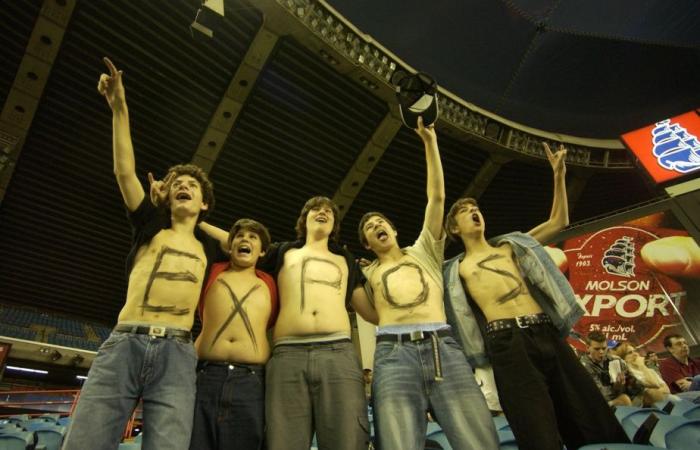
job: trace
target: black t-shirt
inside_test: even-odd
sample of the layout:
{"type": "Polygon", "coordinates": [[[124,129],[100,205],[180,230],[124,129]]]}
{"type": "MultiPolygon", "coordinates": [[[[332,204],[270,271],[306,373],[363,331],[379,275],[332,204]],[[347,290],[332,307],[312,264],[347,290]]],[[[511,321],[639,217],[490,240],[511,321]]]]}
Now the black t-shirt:
{"type": "MultiPolygon", "coordinates": [[[[132,270],[138,250],[145,244],[149,243],[158,232],[171,227],[171,220],[167,210],[164,208],[156,208],[146,196],[142,202],[137,209],[132,212],[127,211],[127,216],[130,222],[132,229],[132,246],[126,260],[126,275],[128,279],[132,270]]],[[[201,242],[207,261],[204,280],[208,278],[209,272],[212,264],[217,262],[229,260],[228,255],[221,249],[220,242],[212,238],[204,232],[197,226],[194,230],[194,237],[201,242]]]]}

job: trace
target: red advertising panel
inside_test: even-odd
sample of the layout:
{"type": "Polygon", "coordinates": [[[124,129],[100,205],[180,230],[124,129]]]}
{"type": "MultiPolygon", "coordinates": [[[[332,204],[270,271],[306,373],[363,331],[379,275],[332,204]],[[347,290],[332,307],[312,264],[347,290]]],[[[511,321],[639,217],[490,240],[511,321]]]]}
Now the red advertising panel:
{"type": "Polygon", "coordinates": [[[700,171],[700,116],[697,111],[692,111],[622,135],[622,139],[639,160],[645,169],[657,183],[662,183],[700,171]]]}
{"type": "MultiPolygon", "coordinates": [[[[578,301],[586,311],[585,316],[574,326],[574,330],[584,337],[592,331],[600,331],[612,340],[629,341],[635,346],[658,352],[664,351],[663,337],[668,334],[685,334],[689,331],[682,321],[687,304],[688,294],[684,284],[687,279],[700,276],[697,266],[688,265],[688,256],[698,252],[697,244],[683,229],[668,228],[658,225],[664,220],[665,214],[659,213],[653,216],[607,228],[564,241],[563,248],[568,268],[568,277],[578,301]]],[[[585,349],[582,342],[572,342],[580,351],[585,349]]]]}

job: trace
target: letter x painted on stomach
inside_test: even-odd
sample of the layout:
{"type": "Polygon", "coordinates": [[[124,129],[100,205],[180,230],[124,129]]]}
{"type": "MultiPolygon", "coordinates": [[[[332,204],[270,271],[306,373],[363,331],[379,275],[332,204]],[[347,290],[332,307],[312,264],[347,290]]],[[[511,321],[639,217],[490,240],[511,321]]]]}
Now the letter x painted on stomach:
{"type": "Polygon", "coordinates": [[[256,285],[249,290],[240,301],[231,288],[223,279],[217,280],[222,283],[229,292],[233,305],[231,313],[216,334],[210,346],[210,350],[212,348],[220,336],[233,319],[240,313],[241,318],[243,321],[254,348],[257,354],[258,348],[253,328],[247,313],[243,307],[244,302],[247,300],[251,293],[260,287],[260,285],[256,285]]]}

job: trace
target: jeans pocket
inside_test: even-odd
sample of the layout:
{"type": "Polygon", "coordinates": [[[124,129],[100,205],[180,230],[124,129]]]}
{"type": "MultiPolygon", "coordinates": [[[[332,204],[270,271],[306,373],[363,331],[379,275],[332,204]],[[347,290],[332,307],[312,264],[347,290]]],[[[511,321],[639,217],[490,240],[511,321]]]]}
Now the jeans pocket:
{"type": "Polygon", "coordinates": [[[375,349],[374,361],[375,365],[380,362],[397,354],[401,344],[394,342],[382,342],[378,343],[375,349]]]}
{"type": "Polygon", "coordinates": [[[449,347],[459,351],[462,352],[463,350],[462,346],[458,343],[454,337],[449,336],[444,338],[443,339],[443,343],[449,347]]]}
{"type": "Polygon", "coordinates": [[[129,333],[115,333],[113,332],[102,344],[99,349],[98,352],[112,348],[124,341],[129,337],[129,333]]]}

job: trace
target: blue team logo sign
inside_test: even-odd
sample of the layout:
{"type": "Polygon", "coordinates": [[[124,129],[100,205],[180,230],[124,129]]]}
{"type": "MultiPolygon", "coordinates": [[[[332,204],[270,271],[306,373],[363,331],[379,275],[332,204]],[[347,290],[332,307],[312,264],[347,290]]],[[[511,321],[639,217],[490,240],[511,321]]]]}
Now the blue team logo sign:
{"type": "Polygon", "coordinates": [[[635,259],[635,249],[634,238],[627,236],[623,236],[615,241],[604,253],[601,263],[607,273],[628,278],[634,277],[635,259]]]}
{"type": "Polygon", "coordinates": [[[700,141],[697,136],[687,131],[684,127],[677,123],[672,122],[670,118],[657,123],[652,131],[653,154],[657,159],[659,165],[663,168],[681,173],[687,173],[700,168],[700,141]]]}

